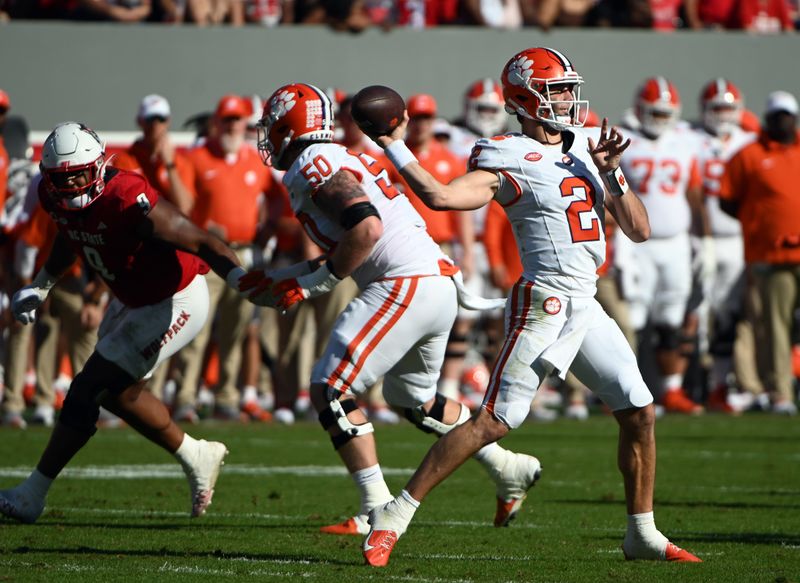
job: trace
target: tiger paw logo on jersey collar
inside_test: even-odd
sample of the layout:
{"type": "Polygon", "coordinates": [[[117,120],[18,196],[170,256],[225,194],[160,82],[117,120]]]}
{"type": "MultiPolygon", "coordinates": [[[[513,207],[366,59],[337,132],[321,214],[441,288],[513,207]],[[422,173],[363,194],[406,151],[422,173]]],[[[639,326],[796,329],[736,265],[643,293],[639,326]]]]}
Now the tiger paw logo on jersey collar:
{"type": "Polygon", "coordinates": [[[552,296],[545,299],[543,303],[543,309],[547,314],[554,315],[560,312],[561,308],[561,301],[556,296],[552,296]]]}
{"type": "Polygon", "coordinates": [[[282,118],[294,107],[297,102],[295,98],[295,94],[285,90],[273,97],[273,98],[270,104],[270,109],[271,117],[275,120],[282,118]]]}
{"type": "Polygon", "coordinates": [[[509,64],[507,78],[511,84],[523,87],[527,87],[529,81],[533,74],[533,62],[534,61],[524,56],[522,56],[509,64]]]}

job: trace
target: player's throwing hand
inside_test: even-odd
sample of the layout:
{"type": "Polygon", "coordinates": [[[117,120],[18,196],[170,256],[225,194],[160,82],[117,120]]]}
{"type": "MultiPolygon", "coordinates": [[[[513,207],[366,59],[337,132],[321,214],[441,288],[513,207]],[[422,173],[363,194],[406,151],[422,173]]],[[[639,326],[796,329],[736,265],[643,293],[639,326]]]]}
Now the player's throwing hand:
{"type": "Polygon", "coordinates": [[[589,147],[589,151],[596,166],[600,173],[607,173],[612,172],[619,167],[622,153],[627,149],[631,142],[629,138],[623,142],[623,137],[618,131],[616,127],[612,127],[610,133],[608,131],[608,119],[604,118],[602,124],[599,140],[596,145],[592,138],[588,139],[589,147]]]}

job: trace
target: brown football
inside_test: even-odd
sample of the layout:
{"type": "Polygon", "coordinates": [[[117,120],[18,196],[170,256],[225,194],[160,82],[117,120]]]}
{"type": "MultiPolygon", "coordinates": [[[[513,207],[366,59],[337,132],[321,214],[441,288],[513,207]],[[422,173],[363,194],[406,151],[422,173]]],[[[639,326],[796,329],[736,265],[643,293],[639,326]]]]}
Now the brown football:
{"type": "Polygon", "coordinates": [[[401,123],[405,108],[405,103],[401,96],[391,88],[379,85],[374,85],[363,88],[355,95],[351,103],[351,117],[366,134],[373,136],[387,135],[401,123]]]}

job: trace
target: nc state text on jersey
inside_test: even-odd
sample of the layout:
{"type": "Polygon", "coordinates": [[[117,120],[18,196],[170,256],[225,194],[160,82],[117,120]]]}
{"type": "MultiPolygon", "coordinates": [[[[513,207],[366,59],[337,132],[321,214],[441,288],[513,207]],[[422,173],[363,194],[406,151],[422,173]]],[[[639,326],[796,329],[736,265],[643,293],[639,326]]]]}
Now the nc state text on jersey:
{"type": "Polygon", "coordinates": [[[68,235],[72,240],[77,241],[85,242],[94,245],[105,245],[103,234],[98,234],[88,233],[84,231],[72,230],[68,230],[68,235]]]}

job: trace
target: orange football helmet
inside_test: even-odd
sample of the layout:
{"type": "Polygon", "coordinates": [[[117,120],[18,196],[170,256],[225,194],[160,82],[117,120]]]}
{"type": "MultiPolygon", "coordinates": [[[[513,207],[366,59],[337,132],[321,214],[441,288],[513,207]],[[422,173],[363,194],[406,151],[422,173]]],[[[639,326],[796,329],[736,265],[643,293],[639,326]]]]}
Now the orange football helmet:
{"type": "Polygon", "coordinates": [[[334,118],[331,101],[323,91],[312,85],[301,83],[293,83],[281,87],[270,96],[265,105],[262,118],[258,124],[258,137],[257,146],[263,162],[280,170],[287,170],[282,159],[289,145],[297,141],[332,142],[334,138],[334,118]]]}
{"type": "Polygon", "coordinates": [[[740,90],[731,82],[722,78],[717,78],[707,83],[701,92],[700,103],[703,116],[703,125],[711,133],[715,135],[728,135],[740,124],[744,107],[744,101],[740,90]]]}
{"type": "Polygon", "coordinates": [[[643,131],[653,137],[658,137],[676,125],[679,119],[681,110],[680,97],[678,91],[672,83],[663,77],[659,76],[647,79],[638,90],[635,105],[635,112],[643,131]]]}
{"type": "Polygon", "coordinates": [[[588,111],[588,101],[580,100],[580,89],[584,79],[574,70],[570,61],[561,53],[552,49],[539,47],[524,50],[510,59],[503,70],[501,81],[505,103],[505,108],[508,113],[543,122],[556,129],[561,130],[571,127],[583,127],[588,111]],[[550,87],[567,85],[571,87],[573,99],[564,101],[551,99],[550,87]],[[569,114],[557,115],[552,106],[556,103],[571,103],[569,114]]]}
{"type": "Polygon", "coordinates": [[[505,103],[501,86],[494,80],[489,77],[476,81],[468,87],[465,95],[464,114],[464,122],[469,129],[482,137],[490,137],[502,133],[506,127],[507,116],[504,107],[505,103]]]}

